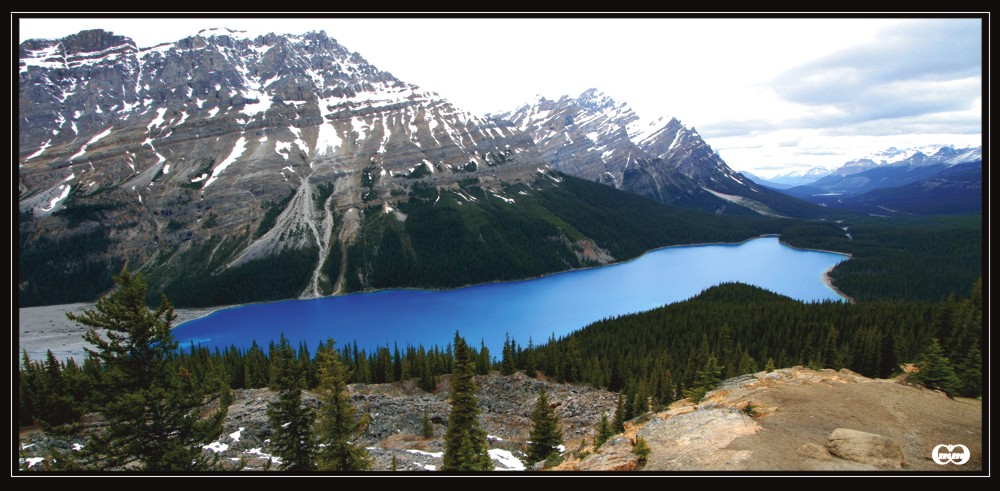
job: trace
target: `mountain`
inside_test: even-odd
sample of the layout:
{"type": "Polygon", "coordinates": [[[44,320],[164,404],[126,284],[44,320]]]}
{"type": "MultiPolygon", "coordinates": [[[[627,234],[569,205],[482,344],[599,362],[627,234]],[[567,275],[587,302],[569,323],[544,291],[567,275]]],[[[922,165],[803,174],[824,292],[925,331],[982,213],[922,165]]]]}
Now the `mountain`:
{"type": "Polygon", "coordinates": [[[785,193],[817,203],[830,204],[831,197],[862,194],[877,189],[901,186],[929,178],[953,165],[982,161],[982,147],[963,148],[957,149],[951,146],[933,145],[928,147],[899,150],[893,147],[886,151],[877,153],[864,158],[849,161],[826,176],[805,186],[787,189],[785,193]]]}
{"type": "Polygon", "coordinates": [[[642,195],[663,203],[718,213],[800,216],[810,216],[817,212],[806,204],[761,186],[730,168],[694,129],[669,116],[645,122],[625,103],[616,101],[595,89],[590,89],[575,98],[566,95],[555,101],[541,97],[512,111],[494,116],[494,120],[505,121],[532,136],[546,160],[562,172],[642,195]]]}
{"type": "MultiPolygon", "coordinates": [[[[322,33],[249,37],[238,31],[221,29],[142,49],[129,38],[100,30],[83,31],[59,40],[28,40],[19,45],[18,238],[18,294],[21,306],[93,300],[110,286],[110,273],[124,266],[145,272],[152,293],[164,292],[179,306],[221,305],[391,287],[441,287],[525,277],[632,257],[652,247],[693,241],[740,240],[775,228],[762,221],[739,222],[665,207],[553,172],[529,135],[511,125],[466,113],[435,93],[401,81],[322,33]]],[[[710,157],[707,145],[684,144],[693,162],[710,157]]],[[[676,124],[677,141],[701,138],[676,124]]],[[[702,196],[692,177],[680,181],[702,196]]]]}
{"type": "Polygon", "coordinates": [[[787,187],[807,185],[831,174],[833,170],[821,166],[817,166],[806,170],[798,170],[776,175],[766,181],[787,187]]]}
{"type": "Polygon", "coordinates": [[[916,214],[920,215],[965,214],[981,213],[983,208],[983,172],[981,160],[952,166],[938,172],[929,178],[913,182],[899,187],[881,188],[859,195],[842,198],[834,206],[876,215],[916,214]]]}

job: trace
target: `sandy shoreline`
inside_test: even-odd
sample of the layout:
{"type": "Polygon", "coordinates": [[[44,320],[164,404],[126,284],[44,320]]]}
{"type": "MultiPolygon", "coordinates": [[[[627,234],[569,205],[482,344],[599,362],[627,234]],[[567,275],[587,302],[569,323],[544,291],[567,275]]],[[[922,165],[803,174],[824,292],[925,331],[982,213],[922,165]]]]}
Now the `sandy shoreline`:
{"type": "MultiPolygon", "coordinates": [[[[94,302],[19,308],[16,330],[12,332],[12,344],[18,347],[17,356],[19,361],[23,350],[34,360],[44,360],[47,350],[51,350],[56,357],[62,360],[72,357],[78,362],[82,362],[86,355],[84,348],[91,346],[81,338],[89,328],[68,319],[66,313],[80,314],[85,310],[94,308],[94,302]]],[[[172,325],[177,326],[184,322],[199,318],[226,307],[214,307],[195,309],[175,309],[177,318],[172,325]]]]}

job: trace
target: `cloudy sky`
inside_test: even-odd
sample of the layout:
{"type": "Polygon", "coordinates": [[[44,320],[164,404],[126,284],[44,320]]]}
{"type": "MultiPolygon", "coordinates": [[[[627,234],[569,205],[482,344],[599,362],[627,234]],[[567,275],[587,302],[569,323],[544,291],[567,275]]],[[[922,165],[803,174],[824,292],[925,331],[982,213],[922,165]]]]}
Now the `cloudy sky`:
{"type": "Polygon", "coordinates": [[[946,144],[965,146],[982,145],[982,21],[978,19],[790,19],[728,18],[700,19],[417,19],[255,18],[175,19],[161,17],[141,19],[19,19],[20,39],[61,37],[83,29],[100,28],[133,38],[141,48],[177,40],[212,26],[245,30],[251,35],[322,30],[348,48],[401,79],[441,94],[462,108],[480,114],[510,110],[541,95],[551,99],[596,87],[615,99],[629,103],[644,120],[668,114],[697,129],[732,167],[766,176],[819,165],[832,167],[886,148],[946,144]]]}

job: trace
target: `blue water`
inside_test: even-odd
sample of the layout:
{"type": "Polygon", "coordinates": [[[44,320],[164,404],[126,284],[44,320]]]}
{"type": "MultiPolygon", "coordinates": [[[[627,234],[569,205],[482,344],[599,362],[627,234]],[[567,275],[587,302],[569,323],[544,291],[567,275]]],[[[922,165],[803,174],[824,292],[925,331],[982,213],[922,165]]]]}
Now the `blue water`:
{"type": "Polygon", "coordinates": [[[741,243],[673,247],[656,250],[628,262],[596,268],[559,273],[528,280],[478,285],[449,290],[389,290],[312,299],[253,304],[225,309],[178,326],[173,332],[183,348],[193,343],[222,349],[231,345],[247,349],[255,339],[264,349],[283,332],[295,346],[304,339],[311,349],[330,336],[341,346],[354,342],[366,350],[396,342],[402,350],[406,345],[443,346],[452,341],[456,329],[475,347],[483,339],[492,353],[499,355],[507,332],[524,347],[531,336],[536,345],[546,341],[553,333],[557,338],[603,318],[642,311],[690,298],[705,289],[723,282],[744,282],[804,301],[843,300],[840,296],[822,281],[822,272],[848,258],[842,254],[796,249],[781,244],[777,237],[761,237],[741,243]]]}

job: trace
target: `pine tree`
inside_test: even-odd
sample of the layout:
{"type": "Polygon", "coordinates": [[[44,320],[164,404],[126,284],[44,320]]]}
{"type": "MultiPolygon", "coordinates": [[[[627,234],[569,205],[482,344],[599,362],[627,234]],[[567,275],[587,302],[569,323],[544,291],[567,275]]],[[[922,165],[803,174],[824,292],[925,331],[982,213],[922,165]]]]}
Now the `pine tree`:
{"type": "Polygon", "coordinates": [[[616,409],[613,422],[613,428],[614,432],[619,433],[624,432],[624,422],[626,421],[625,412],[624,397],[622,393],[619,393],[617,403],[616,409]]]}
{"type": "Polygon", "coordinates": [[[431,422],[426,411],[424,411],[422,422],[421,431],[421,435],[424,439],[428,439],[433,437],[433,427],[431,422]]]}
{"type": "Polygon", "coordinates": [[[62,366],[51,350],[48,350],[42,374],[42,389],[38,406],[37,418],[47,426],[56,426],[72,422],[80,416],[77,404],[69,393],[62,366]]]}
{"type": "Polygon", "coordinates": [[[615,434],[611,424],[606,413],[602,413],[601,418],[596,428],[596,434],[594,444],[595,451],[596,450],[615,434]]]}
{"type": "Polygon", "coordinates": [[[481,428],[478,421],[479,411],[477,404],[473,362],[470,351],[465,341],[456,332],[454,347],[454,361],[452,372],[450,401],[452,407],[448,420],[448,425],[445,437],[445,449],[442,470],[449,471],[488,471],[494,468],[488,453],[486,434],[481,428]]]}
{"type": "Polygon", "coordinates": [[[695,403],[698,403],[708,391],[712,390],[722,379],[722,373],[723,367],[719,367],[716,357],[710,353],[704,365],[696,374],[695,380],[685,393],[685,397],[695,403]]]}
{"type": "Polygon", "coordinates": [[[960,387],[960,382],[949,359],[944,356],[937,338],[933,338],[931,343],[921,357],[917,364],[919,371],[913,378],[918,382],[928,388],[939,390],[951,395],[960,387]]]}
{"type": "Polygon", "coordinates": [[[480,348],[476,371],[478,375],[488,375],[491,367],[490,353],[489,350],[485,345],[484,340],[481,339],[481,348],[480,348]]]}
{"type": "Polygon", "coordinates": [[[982,354],[977,340],[967,354],[960,365],[957,370],[960,383],[959,394],[968,397],[979,397],[982,393],[982,354]]]}
{"type": "Polygon", "coordinates": [[[530,445],[527,458],[529,462],[533,463],[545,460],[558,451],[557,447],[562,444],[562,434],[559,428],[559,421],[558,417],[550,406],[546,389],[543,387],[539,395],[534,409],[531,415],[532,427],[530,431],[530,445]]]}
{"type": "Polygon", "coordinates": [[[278,400],[268,404],[267,412],[273,433],[271,440],[272,453],[280,458],[279,470],[298,471],[310,471],[316,469],[312,426],[315,416],[311,409],[302,405],[301,398],[304,377],[295,358],[295,354],[287,338],[282,333],[279,344],[271,353],[271,389],[278,392],[278,400]]]}
{"type": "Polygon", "coordinates": [[[315,434],[317,443],[322,445],[317,453],[318,469],[322,471],[357,471],[366,470],[371,467],[371,461],[366,449],[353,443],[363,430],[363,423],[356,418],[356,412],[346,385],[347,375],[337,352],[334,348],[334,342],[331,338],[318,350],[317,359],[321,404],[319,408],[315,434]]]}
{"type": "Polygon", "coordinates": [[[516,367],[514,361],[513,346],[509,337],[507,334],[502,351],[502,358],[500,371],[501,375],[507,376],[512,374],[516,371],[516,367]]]}
{"type": "Polygon", "coordinates": [[[201,446],[213,440],[222,432],[222,421],[228,408],[224,403],[207,418],[200,415],[208,401],[228,391],[228,387],[196,385],[189,372],[168,360],[178,347],[171,333],[171,325],[175,317],[172,305],[163,295],[159,306],[154,312],[146,307],[147,284],[142,274],[134,274],[123,268],[114,278],[116,288],[108,295],[99,299],[94,309],[79,315],[67,313],[68,318],[91,328],[83,338],[97,349],[86,348],[88,353],[103,364],[102,393],[95,395],[94,405],[108,423],[105,429],[91,438],[79,455],[83,465],[100,469],[155,471],[194,471],[214,467],[215,461],[203,454],[201,446]]]}

